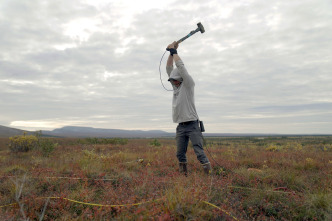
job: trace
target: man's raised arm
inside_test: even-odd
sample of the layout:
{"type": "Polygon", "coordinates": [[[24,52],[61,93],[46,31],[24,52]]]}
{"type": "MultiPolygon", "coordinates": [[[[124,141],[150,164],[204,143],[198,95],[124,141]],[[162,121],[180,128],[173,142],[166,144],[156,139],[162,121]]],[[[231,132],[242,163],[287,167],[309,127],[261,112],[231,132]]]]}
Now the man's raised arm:
{"type": "Polygon", "coordinates": [[[173,56],[169,55],[166,66],[166,71],[169,77],[170,77],[170,75],[173,69],[173,56]]]}
{"type": "MultiPolygon", "coordinates": [[[[170,77],[170,75],[173,69],[173,56],[171,55],[169,55],[166,66],[166,71],[169,77],[170,77]]],[[[173,48],[177,49],[178,48],[178,44],[175,40],[174,42],[168,45],[167,48],[173,48]]]]}
{"type": "Polygon", "coordinates": [[[179,44],[175,45],[176,42],[171,43],[168,47],[170,50],[171,54],[168,59],[169,62],[172,63],[172,70],[173,68],[173,61],[174,61],[179,71],[180,76],[184,79],[184,84],[189,86],[193,86],[195,85],[194,81],[190,75],[185,67],[183,62],[177,53],[177,49],[178,45],[179,44]],[[174,58],[172,62],[170,57],[174,58]]]}

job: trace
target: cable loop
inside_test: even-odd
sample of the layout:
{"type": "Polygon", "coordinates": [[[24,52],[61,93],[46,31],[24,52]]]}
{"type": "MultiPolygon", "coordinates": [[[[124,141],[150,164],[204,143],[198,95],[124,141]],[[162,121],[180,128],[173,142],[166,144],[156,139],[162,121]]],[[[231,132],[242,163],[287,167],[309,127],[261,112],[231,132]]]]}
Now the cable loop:
{"type": "Polygon", "coordinates": [[[167,52],[165,49],[165,51],[161,58],[159,67],[160,79],[161,83],[163,87],[166,91],[172,91],[174,90],[170,90],[165,87],[162,81],[162,79],[161,75],[162,75],[160,67],[161,67],[161,63],[166,52],[167,52]]]}

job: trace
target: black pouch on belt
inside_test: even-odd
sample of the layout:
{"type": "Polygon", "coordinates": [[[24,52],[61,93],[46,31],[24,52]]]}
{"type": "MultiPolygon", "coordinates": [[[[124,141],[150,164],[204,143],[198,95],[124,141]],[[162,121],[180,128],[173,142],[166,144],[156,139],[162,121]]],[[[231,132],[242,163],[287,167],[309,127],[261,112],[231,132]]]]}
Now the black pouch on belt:
{"type": "Polygon", "coordinates": [[[201,132],[205,132],[205,130],[204,126],[203,121],[199,121],[200,127],[201,132]]]}

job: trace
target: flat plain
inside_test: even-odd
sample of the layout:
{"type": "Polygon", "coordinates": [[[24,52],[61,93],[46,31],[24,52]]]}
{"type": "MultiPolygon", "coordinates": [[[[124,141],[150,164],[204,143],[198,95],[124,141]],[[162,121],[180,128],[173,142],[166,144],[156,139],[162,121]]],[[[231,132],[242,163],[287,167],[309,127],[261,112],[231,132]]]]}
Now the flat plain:
{"type": "Polygon", "coordinates": [[[188,147],[188,176],[186,177],[179,173],[177,160],[175,155],[176,146],[174,138],[145,139],[46,138],[46,148],[34,148],[26,152],[13,152],[9,148],[10,139],[0,138],[0,214],[1,220],[172,220],[332,220],[332,136],[276,136],[274,137],[205,137],[205,150],[213,168],[211,175],[205,175],[192,149],[188,147]]]}

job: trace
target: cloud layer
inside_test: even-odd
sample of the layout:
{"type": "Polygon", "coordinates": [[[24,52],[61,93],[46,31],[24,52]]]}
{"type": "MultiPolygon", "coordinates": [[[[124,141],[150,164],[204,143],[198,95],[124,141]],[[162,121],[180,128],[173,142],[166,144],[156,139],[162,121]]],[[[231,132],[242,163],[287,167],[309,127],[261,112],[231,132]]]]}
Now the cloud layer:
{"type": "MultiPolygon", "coordinates": [[[[300,0],[271,2],[262,0],[240,1],[191,1],[158,4],[152,1],[144,1],[139,4],[134,1],[67,1],[61,0],[54,2],[38,0],[34,1],[5,0],[0,3],[0,105],[1,109],[0,124],[25,129],[50,129],[68,125],[121,129],[160,129],[173,132],[175,125],[171,121],[171,92],[167,92],[161,87],[158,68],[161,57],[168,43],[179,39],[193,30],[198,22],[202,22],[206,31],[203,35],[198,33],[180,45],[179,54],[196,83],[196,106],[201,119],[205,121],[207,132],[332,133],[332,65],[331,61],[332,5],[329,1],[300,0]]],[[[164,69],[167,56],[162,63],[162,76],[164,83],[168,81],[164,69]]]]}

